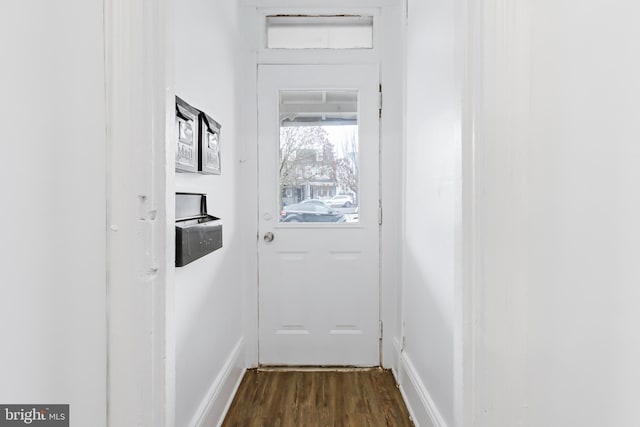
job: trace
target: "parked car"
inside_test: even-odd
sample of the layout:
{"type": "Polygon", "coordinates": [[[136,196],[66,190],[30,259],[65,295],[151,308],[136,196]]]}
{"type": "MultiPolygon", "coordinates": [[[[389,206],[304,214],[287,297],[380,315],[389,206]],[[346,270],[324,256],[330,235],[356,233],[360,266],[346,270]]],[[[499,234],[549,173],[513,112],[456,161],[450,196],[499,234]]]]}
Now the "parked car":
{"type": "Polygon", "coordinates": [[[318,199],[306,199],[299,203],[302,203],[307,204],[305,203],[317,205],[328,207],[329,207],[325,202],[325,201],[318,199]]]}
{"type": "Polygon", "coordinates": [[[344,218],[343,214],[322,205],[311,203],[297,203],[285,207],[281,214],[281,222],[344,222],[344,218]]]}
{"type": "Polygon", "coordinates": [[[355,223],[359,222],[359,207],[356,207],[351,210],[349,210],[343,214],[344,216],[345,222],[350,223],[355,223]]]}
{"type": "Polygon", "coordinates": [[[330,207],[350,207],[354,205],[353,199],[350,195],[346,195],[342,194],[344,195],[337,195],[332,197],[332,198],[325,200],[325,203],[330,207]]]}

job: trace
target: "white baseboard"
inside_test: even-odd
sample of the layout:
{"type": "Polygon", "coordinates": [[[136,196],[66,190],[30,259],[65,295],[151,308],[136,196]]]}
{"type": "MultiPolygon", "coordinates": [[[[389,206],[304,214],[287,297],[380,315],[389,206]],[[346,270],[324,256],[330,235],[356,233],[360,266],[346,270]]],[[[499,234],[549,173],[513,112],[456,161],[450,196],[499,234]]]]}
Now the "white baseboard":
{"type": "Polygon", "coordinates": [[[401,393],[404,399],[412,419],[417,427],[448,427],[438,410],[426,387],[419,376],[410,358],[405,351],[401,352],[400,375],[399,381],[401,393]]]}
{"type": "Polygon", "coordinates": [[[391,370],[396,382],[396,384],[400,384],[399,370],[400,370],[399,364],[399,360],[401,352],[400,343],[398,337],[394,337],[393,340],[394,353],[393,357],[393,361],[391,366],[391,370]]]}
{"type": "Polygon", "coordinates": [[[199,407],[196,413],[189,424],[192,427],[201,427],[220,426],[232,401],[245,371],[243,352],[244,346],[244,339],[241,337],[228,357],[220,371],[210,387],[208,392],[199,407]]]}

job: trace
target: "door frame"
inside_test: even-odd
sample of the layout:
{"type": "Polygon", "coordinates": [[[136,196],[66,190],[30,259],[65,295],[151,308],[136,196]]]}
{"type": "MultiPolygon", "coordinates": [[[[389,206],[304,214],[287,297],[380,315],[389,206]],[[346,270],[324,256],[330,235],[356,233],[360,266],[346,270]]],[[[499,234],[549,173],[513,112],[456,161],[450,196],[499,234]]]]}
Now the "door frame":
{"type": "Polygon", "coordinates": [[[398,278],[402,276],[401,247],[402,217],[403,181],[402,174],[404,148],[402,142],[403,122],[403,50],[398,48],[404,39],[398,28],[398,22],[402,22],[403,13],[399,5],[390,3],[379,7],[349,8],[348,13],[373,14],[377,23],[378,49],[354,53],[313,50],[302,52],[272,52],[260,48],[262,41],[258,33],[259,24],[266,14],[279,13],[292,13],[293,9],[302,13],[320,12],[324,14],[345,13],[345,9],[338,6],[308,8],[264,8],[251,4],[241,10],[241,17],[246,27],[256,29],[248,50],[241,60],[247,71],[241,96],[242,104],[240,113],[249,119],[249,123],[239,131],[244,142],[239,149],[242,168],[242,184],[248,194],[244,207],[248,214],[245,218],[256,225],[244,230],[247,241],[253,241],[251,258],[247,260],[249,287],[246,292],[245,309],[246,362],[248,367],[258,367],[257,341],[258,337],[258,292],[257,233],[258,168],[257,101],[256,97],[258,65],[275,64],[292,65],[315,64],[338,65],[375,64],[380,67],[384,98],[383,114],[380,123],[381,165],[380,176],[383,222],[380,232],[380,318],[384,328],[381,355],[382,367],[391,369],[397,374],[399,368],[401,335],[400,330],[400,290],[398,278]]]}

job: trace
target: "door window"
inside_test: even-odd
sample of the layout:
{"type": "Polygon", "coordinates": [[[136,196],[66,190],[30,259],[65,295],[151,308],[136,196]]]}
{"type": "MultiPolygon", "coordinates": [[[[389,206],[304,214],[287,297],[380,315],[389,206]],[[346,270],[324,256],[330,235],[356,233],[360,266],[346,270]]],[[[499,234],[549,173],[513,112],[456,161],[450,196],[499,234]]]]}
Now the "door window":
{"type": "Polygon", "coordinates": [[[354,90],[321,91],[317,90],[282,90],[279,94],[279,204],[281,208],[280,222],[311,222],[352,223],[359,222],[359,151],[358,128],[358,92],[354,90]]]}

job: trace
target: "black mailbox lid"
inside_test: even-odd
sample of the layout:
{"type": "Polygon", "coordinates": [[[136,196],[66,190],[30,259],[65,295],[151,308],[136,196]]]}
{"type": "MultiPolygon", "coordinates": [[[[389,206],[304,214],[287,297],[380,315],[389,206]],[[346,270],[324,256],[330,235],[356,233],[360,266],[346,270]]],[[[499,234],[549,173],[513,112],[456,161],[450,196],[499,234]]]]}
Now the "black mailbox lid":
{"type": "Polygon", "coordinates": [[[220,219],[207,213],[206,194],[200,193],[176,193],[176,267],[181,267],[218,249],[222,247],[222,223],[220,219]]]}

